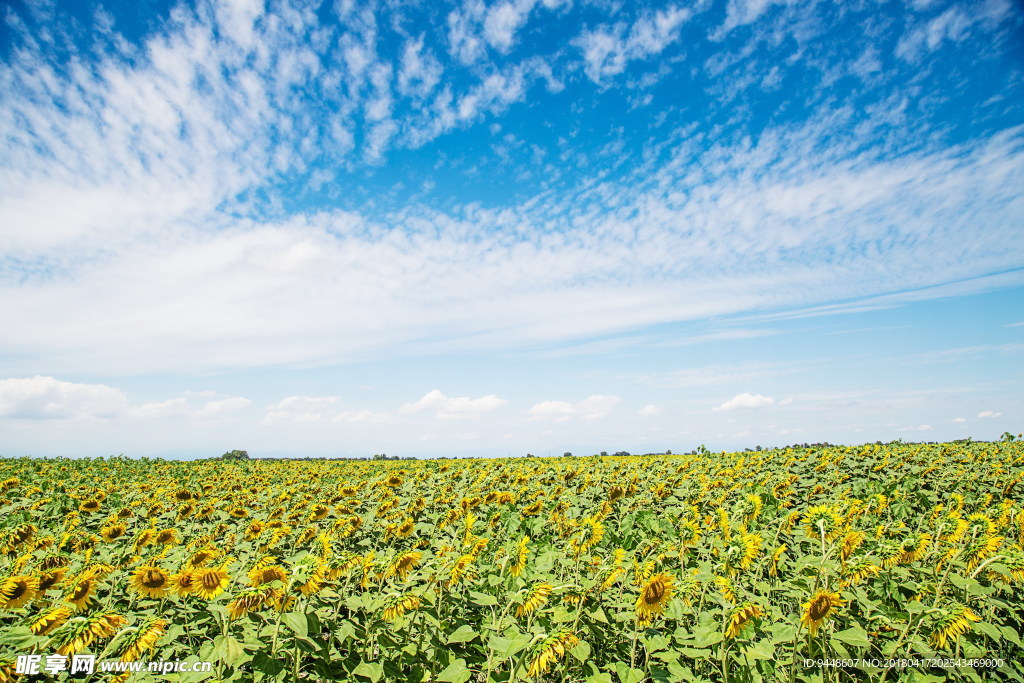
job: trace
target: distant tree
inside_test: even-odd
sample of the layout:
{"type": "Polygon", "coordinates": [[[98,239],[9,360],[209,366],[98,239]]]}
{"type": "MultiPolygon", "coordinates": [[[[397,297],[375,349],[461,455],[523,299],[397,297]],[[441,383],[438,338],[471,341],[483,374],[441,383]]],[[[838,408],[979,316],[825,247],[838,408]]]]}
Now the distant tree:
{"type": "Polygon", "coordinates": [[[666,449],[665,454],[668,455],[672,455],[672,453],[671,449],[666,449]]]}
{"type": "Polygon", "coordinates": [[[599,456],[606,457],[608,456],[608,453],[605,451],[601,451],[599,456]]]}
{"type": "Polygon", "coordinates": [[[530,458],[534,458],[535,456],[531,453],[527,453],[525,457],[530,458]]]}
{"type": "Polygon", "coordinates": [[[219,459],[224,460],[246,460],[250,459],[250,458],[246,450],[233,450],[222,455],[219,459]]]}
{"type": "Polygon", "coordinates": [[[563,457],[569,458],[567,457],[573,457],[572,453],[567,451],[568,452],[564,452],[563,457]]]}

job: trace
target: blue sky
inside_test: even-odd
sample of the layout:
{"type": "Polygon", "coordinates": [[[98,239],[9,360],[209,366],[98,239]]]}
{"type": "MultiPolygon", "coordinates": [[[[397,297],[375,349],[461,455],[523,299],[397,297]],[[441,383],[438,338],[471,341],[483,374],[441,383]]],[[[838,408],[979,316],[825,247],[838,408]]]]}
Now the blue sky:
{"type": "Polygon", "coordinates": [[[734,0],[682,4],[514,0],[451,3],[237,0],[216,3],[14,1],[0,10],[0,454],[199,457],[241,447],[254,455],[508,455],[740,448],[820,441],[991,439],[1024,425],[1024,15],[1014,2],[734,0]]]}

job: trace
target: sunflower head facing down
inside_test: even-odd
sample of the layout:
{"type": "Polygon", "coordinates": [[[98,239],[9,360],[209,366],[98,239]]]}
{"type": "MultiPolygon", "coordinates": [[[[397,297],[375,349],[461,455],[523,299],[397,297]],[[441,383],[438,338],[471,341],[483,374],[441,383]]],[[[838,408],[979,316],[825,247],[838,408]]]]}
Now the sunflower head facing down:
{"type": "Polygon", "coordinates": [[[636,610],[637,618],[641,621],[650,621],[654,616],[662,614],[667,603],[671,600],[674,590],[674,578],[669,574],[663,572],[652,576],[642,586],[640,594],[636,602],[636,610]]]}
{"type": "Polygon", "coordinates": [[[803,605],[804,611],[801,622],[810,629],[811,636],[815,635],[823,622],[834,613],[835,609],[843,606],[843,602],[838,593],[819,589],[810,600],[803,605]]]}

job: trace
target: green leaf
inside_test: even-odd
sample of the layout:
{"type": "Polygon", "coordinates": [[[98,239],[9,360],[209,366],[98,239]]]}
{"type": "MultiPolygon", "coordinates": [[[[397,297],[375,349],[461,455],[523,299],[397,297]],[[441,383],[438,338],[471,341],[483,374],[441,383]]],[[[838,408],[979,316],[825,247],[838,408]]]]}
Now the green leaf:
{"type": "Polygon", "coordinates": [[[743,648],[744,656],[754,660],[769,660],[773,658],[775,653],[775,648],[771,640],[763,639],[752,645],[743,648]]]}
{"type": "Polygon", "coordinates": [[[214,639],[213,644],[212,655],[217,659],[228,664],[234,665],[243,654],[243,647],[241,642],[229,635],[220,635],[214,639]]]}
{"type": "Polygon", "coordinates": [[[585,662],[591,653],[591,647],[586,641],[581,641],[568,652],[580,662],[585,662]]]}
{"type": "Polygon", "coordinates": [[[601,672],[592,675],[586,679],[585,678],[585,683],[613,683],[613,680],[611,674],[606,672],[601,672]]]}
{"type": "Polygon", "coordinates": [[[974,631],[982,633],[988,636],[998,643],[1002,638],[1002,633],[999,628],[998,628],[992,624],[985,622],[979,622],[971,624],[974,631]]]}
{"type": "Polygon", "coordinates": [[[505,637],[494,635],[489,640],[489,645],[496,655],[502,659],[507,659],[526,648],[532,640],[531,636],[514,631],[506,631],[505,637]]]}
{"type": "Polygon", "coordinates": [[[378,663],[361,661],[359,665],[354,670],[352,674],[368,678],[374,683],[378,683],[384,675],[383,665],[378,663]]]}
{"type": "Polygon", "coordinates": [[[492,606],[498,604],[498,600],[494,596],[478,592],[470,592],[471,603],[481,606],[492,606]]]}
{"type": "Polygon", "coordinates": [[[479,634],[469,624],[458,627],[459,628],[447,637],[447,643],[458,643],[467,642],[477,638],[479,634]]]}
{"type": "Polygon", "coordinates": [[[38,636],[32,633],[28,626],[16,626],[6,629],[0,636],[0,644],[9,645],[15,649],[21,651],[28,650],[37,643],[47,638],[44,636],[38,636]]]}
{"type": "Polygon", "coordinates": [[[700,626],[694,632],[694,645],[698,648],[704,648],[713,645],[722,641],[724,637],[722,633],[716,628],[711,628],[704,626],[700,626]]]}
{"type": "Polygon", "coordinates": [[[620,683],[641,683],[645,677],[644,670],[632,668],[626,664],[621,662],[615,664],[615,670],[619,678],[620,683]]]}
{"type": "Polygon", "coordinates": [[[1000,630],[1001,630],[1003,637],[1018,646],[1022,646],[1022,643],[1018,633],[1016,630],[1009,626],[1002,626],[1000,630]]]}
{"type": "Polygon", "coordinates": [[[796,634],[796,627],[790,624],[780,622],[772,626],[770,630],[773,644],[777,645],[792,642],[796,634]]]}
{"type": "Polygon", "coordinates": [[[466,666],[466,660],[460,658],[451,663],[448,667],[438,674],[437,681],[451,683],[465,683],[471,679],[473,675],[472,671],[466,666]]]}
{"type": "Polygon", "coordinates": [[[271,677],[275,677],[279,673],[285,668],[285,663],[282,659],[270,657],[269,653],[263,652],[256,653],[251,661],[251,666],[254,670],[271,677]]]}
{"type": "Polygon", "coordinates": [[[869,647],[870,643],[867,632],[859,626],[853,626],[853,627],[834,633],[833,637],[849,645],[857,647],[869,647]]]}
{"type": "Polygon", "coordinates": [[[657,652],[669,648],[671,643],[669,637],[659,634],[651,637],[644,637],[642,640],[645,650],[649,653],[657,652]]]}
{"type": "Polygon", "coordinates": [[[282,622],[298,636],[305,637],[308,635],[308,623],[305,614],[291,612],[282,615],[282,622]]]}

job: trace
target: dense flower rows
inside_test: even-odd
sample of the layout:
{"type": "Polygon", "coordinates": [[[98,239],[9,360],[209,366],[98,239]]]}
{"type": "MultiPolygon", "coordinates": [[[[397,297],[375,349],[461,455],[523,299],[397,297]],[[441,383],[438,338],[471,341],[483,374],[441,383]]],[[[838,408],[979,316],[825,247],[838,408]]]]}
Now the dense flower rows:
{"type": "MultiPolygon", "coordinates": [[[[952,674],[928,665],[901,672],[876,668],[818,669],[803,666],[805,658],[1002,658],[1001,669],[959,667],[955,675],[968,679],[1021,680],[1024,670],[1017,606],[1024,603],[1024,450],[1019,443],[894,444],[694,455],[497,460],[168,462],[129,460],[0,460],[0,682],[14,680],[17,654],[90,653],[109,660],[211,660],[213,673],[177,674],[178,680],[487,681],[869,680],[939,680],[952,674]]],[[[128,675],[96,674],[95,680],[128,680],[128,675]]],[[[168,680],[144,672],[131,680],[168,680]]]]}

